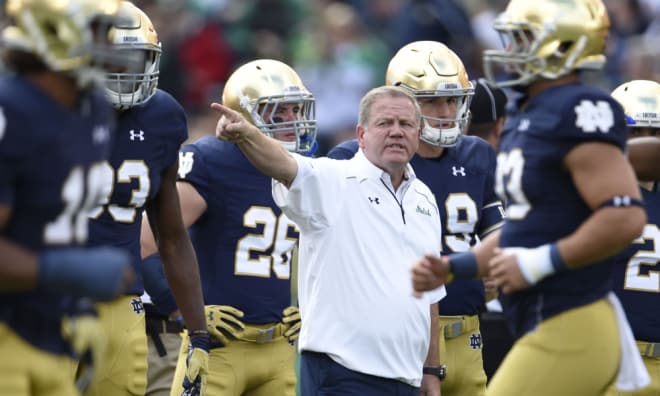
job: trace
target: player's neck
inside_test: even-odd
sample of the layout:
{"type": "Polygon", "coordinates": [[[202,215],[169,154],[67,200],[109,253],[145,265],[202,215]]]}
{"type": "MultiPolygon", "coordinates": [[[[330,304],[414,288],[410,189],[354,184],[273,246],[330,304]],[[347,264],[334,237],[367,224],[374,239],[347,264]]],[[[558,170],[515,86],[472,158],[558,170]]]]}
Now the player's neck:
{"type": "Polygon", "coordinates": [[[436,158],[440,157],[443,153],[445,148],[444,147],[434,146],[427,143],[421,140],[416,153],[423,158],[436,158]]]}
{"type": "Polygon", "coordinates": [[[46,72],[42,73],[37,73],[26,76],[31,82],[47,95],[67,109],[73,109],[77,106],[80,94],[74,80],[71,78],[59,73],[51,72],[46,72]]]}
{"type": "Polygon", "coordinates": [[[537,95],[543,91],[550,88],[557,86],[579,82],[579,77],[578,73],[572,73],[556,79],[541,79],[529,85],[527,92],[529,98],[533,97],[537,95]]]}

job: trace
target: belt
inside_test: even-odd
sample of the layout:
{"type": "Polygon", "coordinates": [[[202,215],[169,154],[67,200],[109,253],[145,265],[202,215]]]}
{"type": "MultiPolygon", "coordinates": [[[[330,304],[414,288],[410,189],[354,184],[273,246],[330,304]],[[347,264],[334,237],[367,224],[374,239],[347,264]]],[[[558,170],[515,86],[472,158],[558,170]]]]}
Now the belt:
{"type": "Polygon", "coordinates": [[[471,316],[440,316],[439,320],[441,328],[443,328],[445,338],[448,339],[454,338],[466,333],[474,331],[479,329],[479,319],[478,315],[473,315],[471,316]]]}
{"type": "Polygon", "coordinates": [[[147,333],[152,332],[156,334],[178,334],[182,331],[184,327],[182,323],[177,322],[159,318],[147,317],[146,322],[147,333]]]}
{"type": "Polygon", "coordinates": [[[282,337],[285,330],[285,325],[282,323],[271,323],[260,325],[252,324],[245,324],[245,329],[236,336],[240,340],[262,344],[268,343],[282,337]]]}
{"type": "Polygon", "coordinates": [[[653,358],[660,358],[660,343],[647,342],[641,341],[636,341],[637,346],[642,357],[646,357],[653,358]]]}

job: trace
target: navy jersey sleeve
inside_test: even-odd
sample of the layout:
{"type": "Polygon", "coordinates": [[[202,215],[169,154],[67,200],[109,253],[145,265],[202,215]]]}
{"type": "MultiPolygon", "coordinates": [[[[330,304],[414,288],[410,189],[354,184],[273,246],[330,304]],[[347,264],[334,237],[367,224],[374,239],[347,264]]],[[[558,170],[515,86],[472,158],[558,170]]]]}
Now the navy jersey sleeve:
{"type": "Polygon", "coordinates": [[[204,153],[201,146],[197,142],[185,146],[179,151],[178,181],[182,181],[187,182],[194,186],[197,191],[206,202],[210,202],[213,189],[219,187],[212,185],[209,181],[210,178],[209,173],[211,171],[207,162],[204,157],[204,153]]]}
{"type": "Polygon", "coordinates": [[[168,155],[165,159],[166,168],[169,168],[177,162],[178,158],[178,150],[188,137],[188,130],[186,114],[182,106],[169,94],[161,90],[163,104],[167,104],[162,107],[169,110],[167,112],[166,123],[171,127],[172,138],[168,140],[172,145],[171,149],[167,150],[168,155]]]}
{"type": "Polygon", "coordinates": [[[345,141],[339,144],[333,148],[328,152],[327,157],[333,159],[344,160],[353,158],[355,154],[359,149],[357,139],[353,139],[351,140],[345,141]]]}
{"type": "Polygon", "coordinates": [[[552,137],[560,140],[561,154],[565,155],[578,144],[589,142],[602,142],[615,145],[623,151],[625,147],[627,138],[627,129],[625,121],[625,115],[620,104],[605,92],[592,88],[586,88],[579,90],[572,90],[573,94],[564,96],[559,94],[557,99],[560,108],[557,113],[563,116],[557,119],[558,125],[552,129],[552,137]]]}

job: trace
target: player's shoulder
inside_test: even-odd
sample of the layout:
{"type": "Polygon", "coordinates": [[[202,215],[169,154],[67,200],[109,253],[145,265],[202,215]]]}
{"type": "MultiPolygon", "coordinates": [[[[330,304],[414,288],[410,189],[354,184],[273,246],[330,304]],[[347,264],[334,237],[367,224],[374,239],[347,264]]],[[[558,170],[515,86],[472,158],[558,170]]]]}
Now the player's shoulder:
{"type": "Polygon", "coordinates": [[[184,145],[181,149],[181,153],[191,152],[195,153],[194,155],[209,161],[221,163],[233,163],[240,157],[244,157],[236,146],[232,143],[218,139],[214,136],[208,135],[200,138],[193,142],[184,145]]]}
{"type": "Polygon", "coordinates": [[[351,139],[338,144],[329,151],[327,155],[328,158],[337,159],[350,159],[358,152],[359,148],[357,139],[351,139]]]}
{"type": "Polygon", "coordinates": [[[476,136],[467,135],[460,138],[455,146],[448,148],[448,154],[452,159],[461,165],[467,166],[471,169],[476,169],[484,171],[491,171],[495,163],[496,153],[492,146],[484,140],[476,136]]]}
{"type": "Polygon", "coordinates": [[[127,110],[131,114],[131,118],[144,127],[158,131],[158,134],[168,137],[176,138],[180,144],[188,137],[186,114],[181,104],[167,92],[158,89],[153,97],[148,100],[147,102],[127,110]]]}
{"type": "Polygon", "coordinates": [[[0,105],[5,115],[9,114],[14,118],[22,118],[28,121],[32,119],[36,120],[47,116],[58,109],[54,102],[49,100],[48,97],[22,77],[10,75],[0,76],[0,105]],[[37,118],[35,111],[39,108],[39,113],[37,118]]]}
{"type": "Polygon", "coordinates": [[[156,110],[163,111],[173,111],[177,112],[184,113],[184,110],[182,106],[172,95],[165,91],[158,88],[155,93],[151,99],[145,103],[148,104],[151,102],[157,107],[156,110]]]}
{"type": "Polygon", "coordinates": [[[160,118],[162,123],[175,121],[183,119],[184,123],[186,118],[185,112],[181,104],[170,94],[160,89],[157,89],[155,94],[147,102],[131,108],[142,114],[142,117],[148,118],[152,121],[155,121],[160,118]]]}
{"type": "Polygon", "coordinates": [[[625,122],[625,115],[621,106],[609,93],[597,87],[581,84],[565,84],[545,90],[530,102],[527,113],[534,116],[527,122],[534,125],[529,130],[544,133],[552,129],[552,134],[545,135],[555,137],[559,139],[590,140],[605,140],[615,142],[620,145],[624,143],[627,136],[627,128],[625,122]]]}

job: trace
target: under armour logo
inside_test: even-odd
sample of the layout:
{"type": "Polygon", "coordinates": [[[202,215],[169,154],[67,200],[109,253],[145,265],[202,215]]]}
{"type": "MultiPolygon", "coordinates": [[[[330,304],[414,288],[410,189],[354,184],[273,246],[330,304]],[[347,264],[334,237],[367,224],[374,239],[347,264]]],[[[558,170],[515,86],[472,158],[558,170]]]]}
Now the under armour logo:
{"type": "Polygon", "coordinates": [[[144,310],[143,304],[140,298],[135,298],[131,300],[131,306],[133,310],[136,314],[139,314],[143,312],[144,310]]]}
{"type": "Polygon", "coordinates": [[[129,132],[131,141],[135,141],[136,139],[140,141],[145,141],[144,132],[145,131],[139,130],[139,132],[135,132],[135,130],[131,129],[129,132]]]}
{"type": "Polygon", "coordinates": [[[470,336],[470,347],[475,350],[477,349],[481,349],[482,344],[482,340],[481,335],[482,334],[474,333],[470,336]]]}
{"type": "Polygon", "coordinates": [[[371,203],[375,203],[374,202],[379,205],[380,204],[379,199],[378,197],[372,198],[373,197],[368,197],[368,198],[371,203]]]}
{"type": "Polygon", "coordinates": [[[527,131],[530,125],[530,120],[526,118],[524,119],[522,119],[519,124],[517,129],[520,131],[527,131]]]}
{"type": "Polygon", "coordinates": [[[457,176],[459,175],[463,176],[466,176],[465,169],[464,167],[457,168],[454,166],[452,166],[452,172],[453,176],[457,176]]]}

